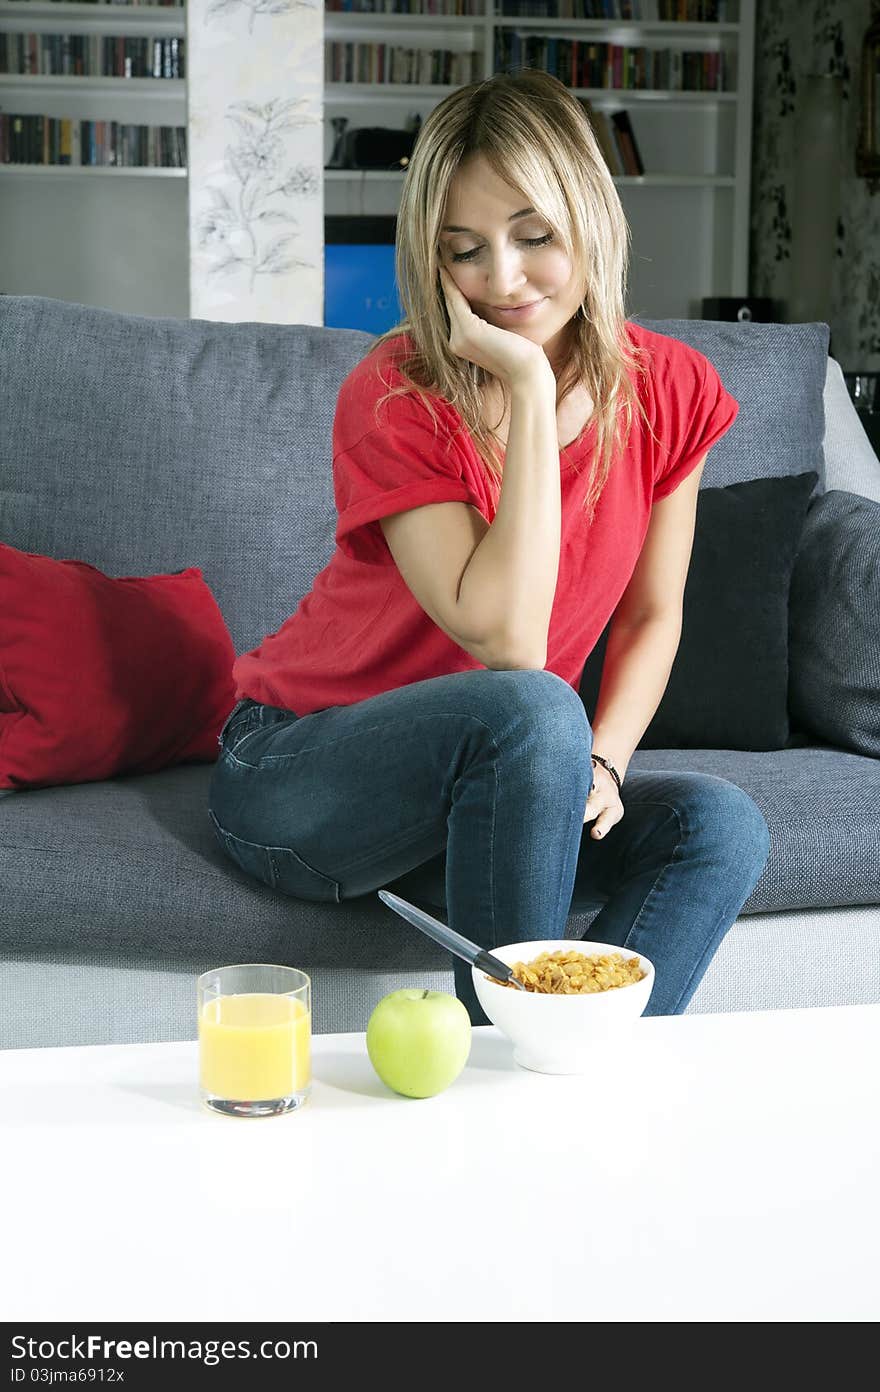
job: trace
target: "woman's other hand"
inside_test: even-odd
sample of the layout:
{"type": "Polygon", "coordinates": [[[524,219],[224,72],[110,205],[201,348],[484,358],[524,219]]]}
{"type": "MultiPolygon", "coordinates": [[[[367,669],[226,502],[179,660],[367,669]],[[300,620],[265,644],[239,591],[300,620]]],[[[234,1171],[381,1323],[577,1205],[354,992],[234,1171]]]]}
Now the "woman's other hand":
{"type": "Polygon", "coordinates": [[[587,802],[584,818],[584,824],[595,819],[590,835],[594,839],[603,839],[607,832],[623,818],[624,808],[614,779],[610,772],[601,765],[593,765],[594,784],[587,802]]]}

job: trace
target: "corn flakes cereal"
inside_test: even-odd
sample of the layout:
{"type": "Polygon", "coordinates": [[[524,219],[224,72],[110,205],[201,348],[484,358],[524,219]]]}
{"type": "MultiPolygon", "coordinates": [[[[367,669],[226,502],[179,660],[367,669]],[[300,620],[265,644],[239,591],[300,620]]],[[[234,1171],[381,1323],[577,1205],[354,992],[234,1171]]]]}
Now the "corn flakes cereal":
{"type": "MultiPolygon", "coordinates": [[[[634,983],[646,975],[637,956],[626,960],[619,952],[586,956],[574,950],[565,951],[559,950],[552,953],[543,952],[529,963],[518,962],[511,964],[512,973],[529,991],[553,994],[583,994],[600,992],[634,983]]],[[[503,982],[487,977],[498,985],[517,990],[510,982],[503,982]]]]}

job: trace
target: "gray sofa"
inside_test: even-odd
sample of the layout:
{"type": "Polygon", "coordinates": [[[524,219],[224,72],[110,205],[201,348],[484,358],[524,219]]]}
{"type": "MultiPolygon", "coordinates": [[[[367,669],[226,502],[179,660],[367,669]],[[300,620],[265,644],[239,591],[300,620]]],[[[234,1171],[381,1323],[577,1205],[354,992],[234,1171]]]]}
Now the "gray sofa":
{"type": "MultiPolygon", "coordinates": [[[[371,342],[367,334],[311,327],[136,317],[42,297],[0,296],[0,541],[26,552],[88,561],[111,575],[148,575],[198,564],[218,601],[238,652],[255,645],[293,611],[333,552],[335,515],[330,466],[330,434],[338,386],[371,342]]],[[[210,764],[193,764],[95,783],[11,792],[0,799],[0,1048],[195,1038],[195,978],[209,966],[260,960],[298,965],[313,978],[316,1031],[363,1030],[373,1004],[387,991],[408,983],[453,990],[449,956],[386,909],[375,894],[337,904],[292,901],[244,877],[220,852],[206,812],[210,764]]],[[[727,777],[752,795],[768,820],[772,848],[766,869],[689,1005],[690,1013],[880,1001],[880,891],[875,851],[880,841],[880,761],[815,740],[767,753],[717,749],[637,750],[631,768],[695,769],[727,777]]],[[[811,468],[797,447],[804,415],[818,426],[820,484],[880,499],[880,468],[847,395],[839,364],[827,355],[827,326],[740,325],[642,320],[648,327],[685,338],[708,356],[742,406],[737,426],[711,453],[703,487],[811,468]],[[824,387],[796,401],[802,329],[824,332],[824,387]]],[[[592,919],[572,917],[569,932],[580,937],[592,919]]]]}

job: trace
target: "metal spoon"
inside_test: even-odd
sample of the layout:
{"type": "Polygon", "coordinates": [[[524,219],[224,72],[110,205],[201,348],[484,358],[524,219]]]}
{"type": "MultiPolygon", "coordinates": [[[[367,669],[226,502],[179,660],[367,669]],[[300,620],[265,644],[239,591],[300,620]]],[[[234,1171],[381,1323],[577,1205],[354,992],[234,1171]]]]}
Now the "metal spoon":
{"type": "Polygon", "coordinates": [[[506,982],[521,990],[527,989],[513,974],[512,968],[479,946],[456,932],[443,923],[392,892],[379,889],[378,896],[390,908],[444,947],[473,965],[480,968],[495,979],[506,982]]]}

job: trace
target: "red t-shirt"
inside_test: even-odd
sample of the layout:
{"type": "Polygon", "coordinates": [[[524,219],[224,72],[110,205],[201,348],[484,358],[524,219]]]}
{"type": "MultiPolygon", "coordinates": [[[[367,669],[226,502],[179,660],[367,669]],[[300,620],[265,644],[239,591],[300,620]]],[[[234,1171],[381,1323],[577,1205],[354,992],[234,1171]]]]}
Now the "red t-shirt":
{"type": "MultiPolygon", "coordinates": [[[[435,398],[439,427],[436,437],[429,412],[416,395],[397,396],[373,411],[386,388],[377,373],[396,386],[402,379],[393,364],[407,343],[401,335],[366,356],[345,379],[339,392],[333,430],[333,481],[338,516],[335,552],[291,617],[255,649],[235,660],[236,698],[244,696],[303,715],[335,705],[347,705],[420,680],[484,667],[431,620],[405,585],[376,519],[429,503],[460,501],[474,505],[491,524],[501,488],[484,468],[466,429],[452,438],[462,421],[454,408],[435,398]]],[[[590,450],[595,444],[595,421],[560,454],[562,530],[558,581],[549,625],[547,667],[578,690],[584,663],[614,611],[631,576],[645,538],[653,501],[671,493],[735,420],[739,407],[706,357],[680,341],[626,321],[630,338],[651,353],[651,371],[639,388],[653,429],[665,448],[661,450],[636,415],[626,451],[613,466],[590,526],[583,506],[590,450]]]]}

